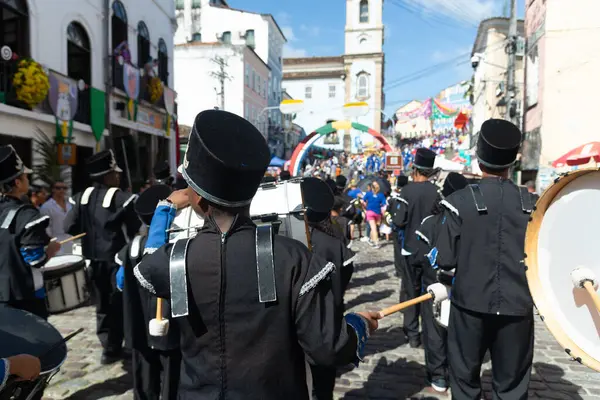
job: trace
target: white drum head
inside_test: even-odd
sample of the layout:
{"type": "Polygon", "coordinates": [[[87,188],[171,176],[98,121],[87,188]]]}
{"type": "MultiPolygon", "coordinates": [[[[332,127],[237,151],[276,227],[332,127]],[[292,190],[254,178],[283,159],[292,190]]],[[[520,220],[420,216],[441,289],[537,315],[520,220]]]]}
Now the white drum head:
{"type": "Polygon", "coordinates": [[[259,188],[251,203],[250,212],[251,216],[274,214],[284,215],[296,210],[302,203],[302,198],[300,186],[300,182],[292,181],[287,181],[282,183],[274,185],[266,185],[259,188]]]}
{"type": "Polygon", "coordinates": [[[592,270],[596,279],[600,279],[600,261],[597,250],[600,219],[600,170],[580,170],[563,177],[547,189],[539,200],[528,227],[525,246],[528,283],[535,303],[548,328],[558,341],[573,358],[600,372],[600,313],[596,308],[589,293],[584,289],[574,287],[569,274],[576,268],[583,267],[592,270]]]}
{"type": "Polygon", "coordinates": [[[72,265],[84,261],[83,257],[76,255],[65,255],[63,256],[56,256],[47,261],[42,270],[45,271],[52,271],[59,270],[72,265]]]}

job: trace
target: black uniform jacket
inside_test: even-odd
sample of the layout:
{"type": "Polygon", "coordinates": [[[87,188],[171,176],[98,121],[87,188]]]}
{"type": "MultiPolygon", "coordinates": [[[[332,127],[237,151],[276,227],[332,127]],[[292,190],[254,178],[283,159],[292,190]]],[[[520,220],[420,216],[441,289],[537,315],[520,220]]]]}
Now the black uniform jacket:
{"type": "Polygon", "coordinates": [[[418,244],[415,232],[419,227],[424,218],[429,215],[433,206],[438,198],[438,189],[433,183],[426,181],[424,182],[416,182],[410,183],[403,188],[400,195],[401,201],[396,203],[396,207],[401,206],[396,209],[396,215],[405,215],[405,223],[396,226],[399,228],[404,228],[405,236],[403,249],[411,254],[417,251],[418,244]],[[402,213],[402,207],[406,207],[406,213],[402,213]]]}
{"type": "Polygon", "coordinates": [[[46,216],[42,216],[34,206],[24,204],[21,200],[8,196],[0,196],[0,226],[0,253],[0,302],[7,303],[14,301],[24,301],[36,298],[34,294],[35,290],[31,268],[42,268],[46,262],[45,248],[48,244],[50,239],[46,232],[50,219],[46,216]],[[26,251],[31,250],[38,253],[34,262],[27,263],[21,250],[26,251]],[[3,225],[11,210],[18,210],[7,227],[3,225]]]}
{"type": "MultiPolygon", "coordinates": [[[[189,303],[189,316],[177,318],[181,334],[182,366],[179,393],[180,399],[242,399],[255,400],[308,399],[305,371],[305,353],[310,363],[329,366],[349,363],[357,358],[357,338],[354,330],[347,325],[334,301],[330,276],[336,267],[317,256],[310,259],[310,253],[300,242],[278,235],[274,237],[274,265],[277,301],[272,303],[259,303],[255,240],[255,225],[249,218],[238,216],[227,233],[222,233],[212,218],[206,218],[204,226],[190,242],[186,253],[189,303]]],[[[135,271],[139,284],[160,297],[169,298],[169,258],[172,245],[168,244],[144,258],[135,271]]]]}
{"type": "Polygon", "coordinates": [[[434,215],[430,215],[423,220],[420,226],[415,232],[417,239],[417,249],[414,254],[414,265],[422,267],[423,271],[423,284],[427,286],[437,282],[437,265],[432,266],[428,258],[432,249],[431,246],[436,241],[440,227],[441,221],[443,217],[441,213],[434,215]]]}
{"type": "Polygon", "coordinates": [[[346,243],[339,238],[331,236],[317,229],[312,229],[311,234],[312,253],[335,265],[336,269],[331,275],[331,283],[336,303],[342,308],[344,304],[344,294],[350,281],[354,268],[353,262],[356,255],[352,250],[348,249],[346,243]]]}
{"type": "Polygon", "coordinates": [[[331,217],[332,223],[337,237],[347,246],[348,246],[351,240],[350,231],[350,224],[351,220],[343,216],[334,216],[336,217],[331,217]]]}
{"type": "MultiPolygon", "coordinates": [[[[133,271],[135,267],[142,259],[147,236],[137,236],[118,253],[115,258],[117,264],[124,267],[124,285],[123,292],[125,341],[128,348],[145,351],[149,348],[164,351],[173,350],[179,348],[179,331],[176,323],[170,324],[167,336],[150,336],[148,328],[149,321],[156,317],[157,298],[147,291],[139,286],[133,271]]],[[[170,307],[168,301],[163,300],[163,319],[170,319],[170,307]]]]}
{"type": "Polygon", "coordinates": [[[70,201],[73,205],[64,222],[65,232],[71,235],[76,235],[84,232],[88,234],[82,238],[83,256],[93,261],[103,261],[113,263],[115,254],[122,249],[127,242],[126,237],[131,238],[136,234],[141,226],[141,222],[132,208],[137,195],[128,194],[118,189],[109,200],[110,193],[114,191],[104,185],[94,184],[91,194],[87,194],[90,188],[85,191],[74,196],[70,201]]]}
{"type": "Polygon", "coordinates": [[[471,186],[457,191],[441,202],[445,207],[438,237],[435,243],[437,250],[437,263],[439,267],[448,270],[456,267],[452,301],[458,306],[476,312],[504,315],[525,316],[532,312],[533,303],[528,287],[523,260],[524,256],[524,240],[529,214],[523,210],[520,190],[512,181],[493,177],[481,179],[479,185],[486,211],[478,211],[471,186]]]}

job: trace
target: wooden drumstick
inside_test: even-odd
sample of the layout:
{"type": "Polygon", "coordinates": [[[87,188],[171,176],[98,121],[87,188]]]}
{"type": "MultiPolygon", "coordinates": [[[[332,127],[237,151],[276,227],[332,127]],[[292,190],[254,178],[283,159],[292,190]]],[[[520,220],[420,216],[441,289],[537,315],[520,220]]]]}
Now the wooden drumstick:
{"type": "Polygon", "coordinates": [[[427,287],[427,291],[428,293],[407,301],[395,305],[384,309],[380,311],[380,315],[383,317],[396,313],[402,310],[415,305],[426,301],[432,299],[436,302],[440,302],[448,298],[448,292],[446,288],[443,284],[439,283],[435,283],[427,287]]]}
{"type": "Polygon", "coordinates": [[[157,298],[157,303],[156,318],[158,321],[162,321],[163,317],[162,316],[163,313],[162,312],[163,299],[161,298],[157,298]]]}
{"type": "Polygon", "coordinates": [[[571,276],[573,285],[577,288],[581,288],[586,289],[595,305],[596,309],[600,312],[600,297],[596,291],[598,286],[598,282],[593,271],[587,268],[576,268],[571,272],[571,276]]]}
{"type": "MultiPolygon", "coordinates": [[[[76,235],[62,241],[58,242],[61,245],[81,238],[87,235],[87,233],[83,233],[76,235]]],[[[56,241],[57,239],[58,238],[54,238],[50,241],[56,241]]]]}

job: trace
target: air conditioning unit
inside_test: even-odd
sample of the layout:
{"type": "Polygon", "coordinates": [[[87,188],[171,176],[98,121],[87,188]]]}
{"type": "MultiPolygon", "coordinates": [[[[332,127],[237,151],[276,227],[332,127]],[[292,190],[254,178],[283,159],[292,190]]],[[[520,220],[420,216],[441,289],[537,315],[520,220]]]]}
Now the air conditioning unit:
{"type": "Polygon", "coordinates": [[[519,37],[517,38],[516,49],[516,56],[519,57],[523,57],[525,56],[526,48],[526,42],[525,38],[521,37],[519,37]]]}

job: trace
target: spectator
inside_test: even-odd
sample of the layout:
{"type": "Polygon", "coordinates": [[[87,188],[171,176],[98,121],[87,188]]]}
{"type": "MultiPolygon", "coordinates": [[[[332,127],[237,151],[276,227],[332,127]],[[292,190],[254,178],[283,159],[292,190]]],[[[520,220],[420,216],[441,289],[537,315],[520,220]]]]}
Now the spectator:
{"type": "Polygon", "coordinates": [[[31,194],[30,199],[32,205],[38,209],[45,203],[49,196],[48,189],[44,186],[35,185],[31,185],[31,194]]]}
{"type": "Polygon", "coordinates": [[[380,248],[379,241],[379,225],[381,222],[382,214],[382,210],[386,205],[387,202],[385,196],[380,192],[380,188],[378,182],[372,182],[372,191],[367,192],[364,197],[363,200],[365,204],[366,212],[366,219],[370,229],[371,245],[375,248],[380,248]]]}
{"type": "MultiPolygon", "coordinates": [[[[41,214],[50,217],[50,223],[47,229],[47,233],[51,238],[55,238],[59,241],[63,241],[71,236],[64,232],[64,221],[68,212],[72,209],[72,204],[66,199],[67,185],[62,181],[57,181],[52,184],[51,190],[52,192],[51,198],[40,207],[41,214]]],[[[72,242],[68,242],[63,245],[57,255],[72,254],[72,242]]]]}

